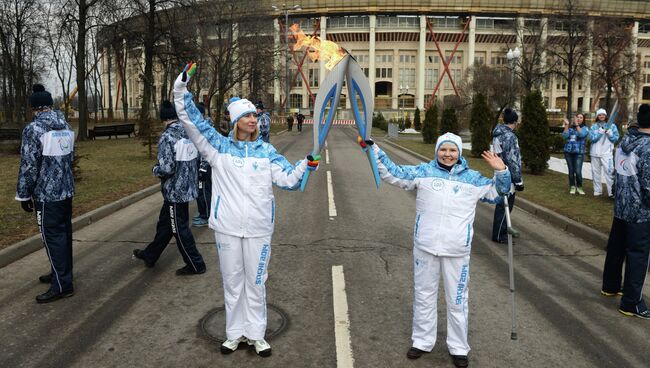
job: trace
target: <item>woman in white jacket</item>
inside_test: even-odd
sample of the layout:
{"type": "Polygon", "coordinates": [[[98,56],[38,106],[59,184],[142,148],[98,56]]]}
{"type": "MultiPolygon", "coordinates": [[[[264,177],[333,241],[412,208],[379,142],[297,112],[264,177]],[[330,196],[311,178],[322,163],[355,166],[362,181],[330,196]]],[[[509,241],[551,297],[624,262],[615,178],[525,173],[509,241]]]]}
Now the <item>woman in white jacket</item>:
{"type": "Polygon", "coordinates": [[[236,350],[240,344],[245,342],[254,346],[258,356],[271,356],[271,348],[264,338],[267,323],[265,282],[268,274],[267,269],[271,253],[271,241],[275,218],[275,203],[272,188],[273,183],[283,189],[294,190],[298,188],[305,170],[315,170],[319,163],[310,156],[293,166],[269,144],[257,139],[259,134],[255,107],[249,100],[233,98],[228,107],[234,128],[228,137],[222,136],[205,120],[193,102],[193,95],[185,88],[196,66],[189,63],[174,84],[174,95],[177,114],[189,137],[212,168],[212,212],[209,219],[209,226],[214,230],[219,258],[225,298],[227,340],[221,345],[221,352],[227,354],[236,350]]]}
{"type": "Polygon", "coordinates": [[[436,145],[437,159],[430,162],[412,166],[394,164],[385,153],[370,141],[364,142],[371,144],[377,156],[377,163],[382,180],[406,190],[417,190],[413,256],[414,260],[414,310],[412,333],[412,345],[407,354],[408,359],[415,359],[432,350],[436,341],[437,325],[437,299],[438,283],[441,276],[443,280],[447,307],[447,346],[456,367],[468,367],[468,294],[470,253],[476,205],[478,201],[497,203],[509,191],[511,182],[510,173],[502,160],[492,152],[484,152],[482,157],[496,171],[493,179],[483,177],[479,172],[469,169],[462,155],[462,142],[460,137],[451,133],[446,133],[438,138],[436,145]]]}

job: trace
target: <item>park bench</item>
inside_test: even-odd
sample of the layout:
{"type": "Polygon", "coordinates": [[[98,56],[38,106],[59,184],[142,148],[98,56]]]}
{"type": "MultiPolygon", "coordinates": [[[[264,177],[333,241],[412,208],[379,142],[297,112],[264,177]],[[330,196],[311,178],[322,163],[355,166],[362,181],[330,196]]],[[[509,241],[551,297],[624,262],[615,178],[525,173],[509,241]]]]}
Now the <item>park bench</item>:
{"type": "Polygon", "coordinates": [[[0,140],[21,140],[21,130],[16,128],[0,128],[0,140]]]}
{"type": "Polygon", "coordinates": [[[135,134],[135,124],[121,124],[119,125],[112,125],[96,126],[92,129],[88,129],[88,137],[93,140],[97,137],[104,136],[108,136],[109,140],[113,135],[117,139],[118,135],[126,135],[131,136],[131,134],[135,134]]]}

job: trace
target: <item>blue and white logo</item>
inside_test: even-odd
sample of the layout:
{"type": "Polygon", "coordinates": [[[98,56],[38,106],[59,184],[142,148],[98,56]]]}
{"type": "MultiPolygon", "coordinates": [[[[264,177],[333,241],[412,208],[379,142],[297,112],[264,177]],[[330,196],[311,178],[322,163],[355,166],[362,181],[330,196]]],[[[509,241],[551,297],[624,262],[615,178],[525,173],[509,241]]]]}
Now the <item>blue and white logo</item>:
{"type": "Polygon", "coordinates": [[[436,191],[439,191],[443,189],[444,185],[444,184],[443,180],[439,179],[436,179],[432,181],[432,189],[436,191]]]}
{"type": "Polygon", "coordinates": [[[234,157],[233,159],[233,163],[235,167],[242,168],[244,165],[244,161],[243,159],[238,157],[234,157]]]}

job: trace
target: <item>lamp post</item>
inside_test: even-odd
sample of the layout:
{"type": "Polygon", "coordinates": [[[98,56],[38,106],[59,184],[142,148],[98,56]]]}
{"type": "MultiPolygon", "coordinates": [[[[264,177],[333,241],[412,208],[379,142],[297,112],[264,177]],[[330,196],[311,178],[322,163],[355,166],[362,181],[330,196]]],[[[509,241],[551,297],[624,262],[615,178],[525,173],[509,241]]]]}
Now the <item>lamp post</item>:
{"type": "Polygon", "coordinates": [[[517,46],[514,50],[510,49],[509,50],[506,56],[511,70],[510,89],[512,96],[513,105],[516,105],[514,88],[515,70],[518,60],[522,54],[517,46]]]}
{"type": "Polygon", "coordinates": [[[399,108],[400,106],[402,111],[401,114],[402,126],[405,130],[406,129],[405,125],[404,106],[404,98],[402,97],[400,102],[400,97],[404,94],[408,94],[409,88],[407,84],[405,88],[401,85],[399,87],[400,95],[398,96],[398,100],[400,103],[398,106],[398,111],[400,110],[399,108]]]}
{"type": "Polygon", "coordinates": [[[289,12],[292,10],[302,10],[302,8],[298,5],[289,6],[283,3],[281,6],[272,5],[272,10],[279,12],[283,12],[285,17],[285,42],[287,49],[286,48],[285,67],[285,94],[286,98],[285,105],[285,112],[287,116],[289,115],[290,95],[290,84],[289,61],[289,30],[288,26],[289,12]]]}

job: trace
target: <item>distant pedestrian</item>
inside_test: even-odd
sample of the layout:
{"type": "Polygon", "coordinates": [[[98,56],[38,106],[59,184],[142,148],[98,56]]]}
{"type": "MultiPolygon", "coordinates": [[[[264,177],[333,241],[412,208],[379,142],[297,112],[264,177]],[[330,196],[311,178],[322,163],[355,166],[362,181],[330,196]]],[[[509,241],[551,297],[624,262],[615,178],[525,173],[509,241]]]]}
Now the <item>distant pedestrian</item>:
{"type": "Polygon", "coordinates": [[[302,130],[302,126],[305,119],[305,117],[302,113],[298,112],[296,115],[297,124],[297,128],[300,133],[302,130]]]}
{"type": "MultiPolygon", "coordinates": [[[[515,200],[515,191],[524,191],[524,186],[522,172],[521,155],[517,137],[513,131],[517,128],[518,120],[518,114],[510,108],[506,108],[503,113],[503,123],[496,126],[493,132],[493,150],[504,162],[508,167],[511,174],[512,186],[508,199],[509,212],[512,212],[515,200]]],[[[492,241],[500,243],[507,243],[507,226],[505,218],[505,205],[500,201],[496,206],[494,214],[492,236],[492,241]]]]}
{"type": "Polygon", "coordinates": [[[585,143],[590,130],[585,124],[583,113],[577,113],[574,118],[573,122],[569,123],[568,119],[564,119],[564,129],[562,136],[565,142],[564,149],[564,155],[568,166],[569,186],[569,193],[573,194],[577,193],[581,195],[586,195],[582,188],[582,169],[584,160],[585,148],[585,143]]]}
{"type": "Polygon", "coordinates": [[[615,169],[616,175],[614,216],[607,246],[607,253],[604,266],[601,294],[605,296],[613,296],[622,295],[619,310],[624,315],[650,319],[650,312],[643,298],[643,290],[649,266],[650,242],[650,105],[642,104],[637,115],[638,127],[630,127],[616,151],[615,169]],[[622,276],[624,263],[625,264],[624,279],[622,276]]]}
{"type": "Polygon", "coordinates": [[[229,112],[225,108],[222,119],[219,122],[215,127],[220,134],[225,137],[227,137],[232,129],[231,124],[229,112]]]}
{"type": "MultiPolygon", "coordinates": [[[[207,160],[202,156],[200,156],[198,174],[198,193],[197,200],[198,215],[193,217],[192,222],[192,226],[197,227],[202,227],[207,226],[211,207],[211,198],[212,180],[211,176],[212,170],[207,160]]],[[[206,122],[212,126],[214,126],[211,118],[205,114],[205,107],[203,103],[199,103],[195,105],[201,113],[206,122]]]]}
{"type": "Polygon", "coordinates": [[[614,168],[613,155],[614,143],[618,142],[619,136],[618,130],[615,124],[607,122],[607,114],[606,110],[601,108],[597,110],[595,123],[590,127],[589,134],[589,138],[591,142],[590,151],[594,196],[602,196],[602,190],[601,174],[604,170],[604,179],[607,189],[608,196],[613,199],[612,184],[613,186],[614,168]]]}
{"type": "Polygon", "coordinates": [[[176,270],[176,275],[183,276],[187,275],[202,274],[207,270],[202,256],[198,250],[189,226],[189,213],[188,204],[197,197],[198,159],[198,152],[193,143],[189,140],[183,127],[179,121],[173,104],[166,100],[161,104],[160,117],[165,127],[158,144],[158,162],[153,168],[153,175],[161,179],[161,186],[164,202],[160,212],[154,239],[144,250],[134,249],[133,255],[144,262],[147,267],[153,267],[173,236],[176,240],[176,244],[186,266],[176,270]]]}
{"type": "Polygon", "coordinates": [[[265,111],[264,106],[262,101],[258,101],[256,105],[256,112],[257,116],[258,128],[260,133],[260,137],[264,142],[269,143],[270,141],[270,132],[271,118],[269,113],[265,111]]]}
{"type": "Polygon", "coordinates": [[[288,131],[292,131],[293,124],[294,122],[294,118],[293,116],[289,114],[286,119],[288,127],[288,131]]]}
{"type": "Polygon", "coordinates": [[[46,253],[50,263],[51,272],[39,277],[39,281],[51,285],[46,292],[36,297],[37,303],[48,303],[74,294],[73,280],[72,217],[72,198],[75,193],[73,171],[74,141],[74,132],[61,113],[52,111],[53,100],[50,93],[41,84],[35,84],[29,100],[35,118],[23,129],[21,148],[21,158],[15,199],[19,201],[26,212],[33,212],[36,208],[36,219],[46,253]]]}

